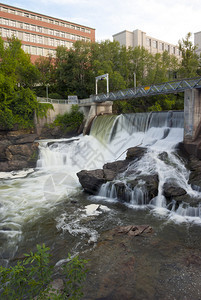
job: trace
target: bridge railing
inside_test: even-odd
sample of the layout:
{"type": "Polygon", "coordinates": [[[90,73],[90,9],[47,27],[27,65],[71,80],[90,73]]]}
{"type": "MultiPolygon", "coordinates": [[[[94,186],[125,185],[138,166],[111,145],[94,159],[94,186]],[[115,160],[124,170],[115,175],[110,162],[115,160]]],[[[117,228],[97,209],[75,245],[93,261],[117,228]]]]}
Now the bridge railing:
{"type": "Polygon", "coordinates": [[[177,93],[182,92],[188,89],[199,88],[201,88],[201,77],[197,77],[195,78],[185,79],[167,82],[159,84],[155,84],[137,87],[138,88],[131,88],[108,93],[103,93],[95,95],[91,95],[91,98],[93,102],[97,102],[112,101],[119,100],[136,98],[141,97],[157,95],[162,94],[177,93]]]}
{"type": "Polygon", "coordinates": [[[89,98],[83,99],[79,99],[79,104],[83,105],[81,104],[87,104],[93,102],[94,102],[91,97],[89,98]]]}
{"type": "Polygon", "coordinates": [[[47,103],[56,104],[54,103],[59,104],[68,104],[68,100],[66,99],[53,99],[49,98],[37,97],[38,102],[43,103],[47,103]]]}

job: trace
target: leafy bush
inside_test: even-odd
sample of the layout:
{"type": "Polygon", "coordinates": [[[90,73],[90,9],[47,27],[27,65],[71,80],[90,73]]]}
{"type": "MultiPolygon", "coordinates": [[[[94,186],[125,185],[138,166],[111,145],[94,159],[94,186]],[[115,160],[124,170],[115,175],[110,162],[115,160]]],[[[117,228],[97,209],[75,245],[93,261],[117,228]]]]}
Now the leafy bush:
{"type": "Polygon", "coordinates": [[[56,118],[54,122],[54,125],[58,126],[65,132],[77,130],[82,123],[84,118],[84,117],[83,113],[79,111],[79,106],[77,105],[72,105],[71,111],[62,115],[59,114],[56,118]]]}
{"type": "Polygon", "coordinates": [[[49,93],[48,97],[52,99],[62,99],[63,98],[60,94],[56,93],[49,93]]]}
{"type": "Polygon", "coordinates": [[[12,129],[12,128],[14,124],[14,118],[13,114],[11,110],[5,107],[4,109],[0,110],[0,129],[5,130],[7,130],[12,129]]]}
{"type": "Polygon", "coordinates": [[[1,299],[11,300],[22,299],[32,299],[36,297],[35,299],[67,299],[79,299],[83,295],[82,290],[82,284],[86,277],[87,270],[86,265],[87,261],[78,258],[78,256],[71,258],[70,253],[68,256],[68,262],[63,268],[63,273],[65,276],[64,292],[53,290],[50,284],[53,273],[53,268],[50,264],[50,256],[49,251],[50,249],[43,244],[43,246],[37,245],[37,250],[35,253],[31,252],[28,254],[24,254],[26,258],[22,262],[18,261],[16,265],[8,268],[0,266],[0,280],[2,291],[1,299]]]}

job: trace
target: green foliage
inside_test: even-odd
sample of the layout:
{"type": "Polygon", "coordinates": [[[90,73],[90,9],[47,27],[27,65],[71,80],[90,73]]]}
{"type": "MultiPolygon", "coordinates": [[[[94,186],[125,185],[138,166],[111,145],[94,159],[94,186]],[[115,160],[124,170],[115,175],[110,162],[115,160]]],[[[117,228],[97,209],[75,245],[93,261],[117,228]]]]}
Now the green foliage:
{"type": "Polygon", "coordinates": [[[186,36],[186,38],[181,41],[179,41],[179,48],[182,53],[182,61],[181,66],[179,72],[181,77],[187,78],[188,77],[194,77],[198,75],[197,70],[198,72],[199,62],[199,58],[195,51],[197,47],[192,45],[194,44],[190,41],[192,33],[191,35],[190,31],[186,36]]]}
{"type": "Polygon", "coordinates": [[[73,131],[78,129],[81,124],[82,124],[84,117],[83,113],[79,111],[79,106],[77,105],[72,105],[71,110],[69,113],[66,113],[62,115],[58,114],[54,122],[54,125],[58,126],[65,132],[73,131]]]}
{"type": "Polygon", "coordinates": [[[8,46],[5,47],[2,39],[0,37],[0,58],[1,62],[0,67],[0,128],[6,130],[12,129],[13,125],[17,122],[19,127],[25,128],[29,128],[34,126],[33,121],[34,111],[41,111],[40,106],[32,89],[33,85],[38,81],[39,72],[36,67],[32,64],[30,60],[30,56],[24,52],[21,48],[21,42],[17,39],[13,38],[8,40],[8,46]]]}
{"type": "Polygon", "coordinates": [[[83,286],[82,287],[83,282],[86,278],[87,271],[86,266],[87,261],[78,258],[78,256],[71,258],[70,253],[68,256],[68,261],[66,265],[64,265],[62,273],[65,277],[65,286],[64,291],[55,291],[50,284],[53,274],[53,268],[50,263],[50,255],[49,251],[50,249],[43,244],[43,246],[37,245],[37,250],[34,254],[32,251],[28,254],[24,254],[25,258],[23,261],[18,261],[16,265],[8,268],[0,266],[0,277],[1,287],[3,291],[0,299],[18,300],[23,299],[33,299],[34,296],[37,299],[50,299],[50,294],[52,299],[70,299],[75,300],[80,299],[83,294],[82,292],[83,286]]]}
{"type": "Polygon", "coordinates": [[[12,129],[14,124],[14,117],[12,111],[6,107],[1,110],[0,111],[0,128],[4,130],[8,129],[12,129]]]}
{"type": "Polygon", "coordinates": [[[86,278],[86,275],[88,270],[86,268],[87,260],[80,260],[77,256],[73,258],[72,259],[70,253],[68,256],[69,261],[68,262],[63,268],[63,273],[67,276],[67,280],[65,282],[65,290],[64,288],[65,294],[71,296],[67,299],[71,299],[75,300],[79,299],[83,296],[83,292],[82,291],[83,287],[82,285],[86,278]]]}
{"type": "Polygon", "coordinates": [[[56,93],[49,93],[48,97],[52,99],[62,99],[62,96],[60,94],[56,93]]]}

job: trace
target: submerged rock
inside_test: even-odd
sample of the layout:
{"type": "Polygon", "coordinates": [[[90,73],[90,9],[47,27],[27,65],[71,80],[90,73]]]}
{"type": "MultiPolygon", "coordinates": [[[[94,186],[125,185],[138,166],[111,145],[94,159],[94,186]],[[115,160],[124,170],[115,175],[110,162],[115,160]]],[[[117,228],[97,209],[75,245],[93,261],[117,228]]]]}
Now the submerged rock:
{"type": "Polygon", "coordinates": [[[152,227],[151,227],[148,225],[128,225],[130,226],[125,226],[117,228],[116,231],[121,234],[126,234],[130,236],[138,236],[143,234],[152,233],[153,231],[152,227]]]}

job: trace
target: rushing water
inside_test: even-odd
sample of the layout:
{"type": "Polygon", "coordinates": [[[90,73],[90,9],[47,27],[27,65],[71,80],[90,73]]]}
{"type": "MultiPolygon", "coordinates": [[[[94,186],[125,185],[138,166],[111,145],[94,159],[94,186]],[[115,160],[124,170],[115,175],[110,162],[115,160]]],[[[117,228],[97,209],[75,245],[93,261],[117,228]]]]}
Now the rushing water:
{"type": "Polygon", "coordinates": [[[163,112],[161,113],[148,113],[113,116],[100,116],[95,119],[89,136],[80,136],[75,138],[59,140],[48,140],[40,141],[40,156],[35,170],[24,170],[20,172],[1,173],[0,190],[0,257],[2,265],[7,265],[10,259],[33,248],[38,243],[44,242],[53,249],[55,264],[66,257],[68,252],[75,253],[86,250],[93,246],[101,231],[126,223],[144,223],[144,220],[157,228],[161,226],[172,224],[182,232],[185,240],[186,231],[190,224],[200,223],[200,208],[193,209],[182,204],[177,208],[168,209],[163,192],[163,184],[170,179],[177,182],[180,187],[184,188],[191,197],[201,198],[200,192],[192,190],[188,183],[189,174],[181,160],[175,153],[175,146],[183,140],[183,112],[163,112]],[[120,204],[117,199],[114,184],[103,185],[98,196],[89,196],[83,193],[76,174],[80,170],[101,168],[104,163],[125,158],[127,148],[135,146],[147,147],[148,151],[138,162],[134,162],[125,173],[120,175],[119,180],[123,181],[127,178],[136,178],[140,173],[150,175],[157,172],[159,177],[159,188],[158,195],[150,203],[146,203],[146,190],[142,183],[134,189],[129,191],[129,201],[125,204],[120,204]],[[160,154],[165,151],[167,156],[166,161],[160,159],[160,154]],[[187,225],[180,227],[183,221],[187,225]]]}

